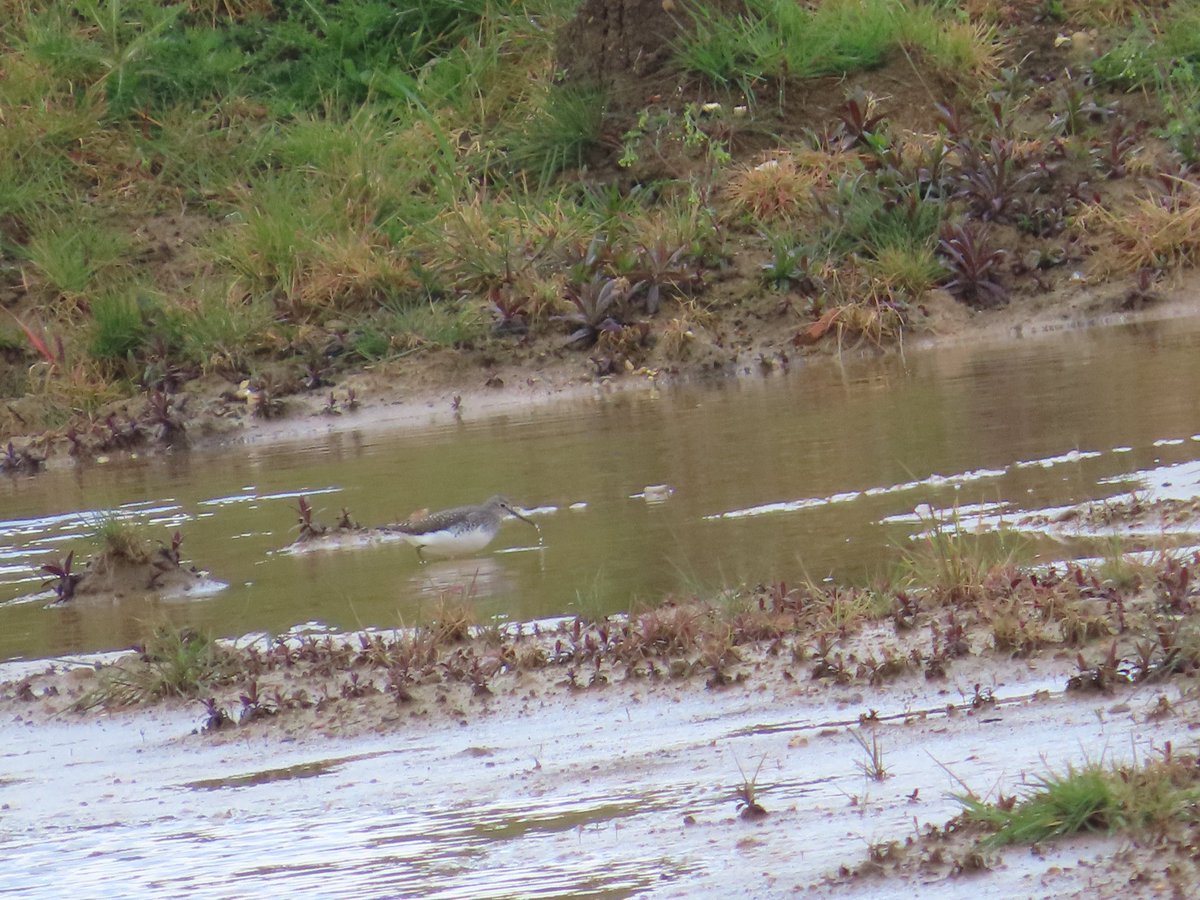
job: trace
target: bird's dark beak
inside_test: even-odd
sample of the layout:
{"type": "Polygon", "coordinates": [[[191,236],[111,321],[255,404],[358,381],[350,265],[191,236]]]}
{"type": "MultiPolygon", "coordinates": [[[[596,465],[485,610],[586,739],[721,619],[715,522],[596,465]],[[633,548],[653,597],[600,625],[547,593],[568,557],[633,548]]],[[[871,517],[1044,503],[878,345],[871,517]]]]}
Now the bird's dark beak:
{"type": "Polygon", "coordinates": [[[540,529],[536,522],[524,515],[511,506],[506,506],[505,508],[508,513],[517,518],[539,529],[540,529]]]}

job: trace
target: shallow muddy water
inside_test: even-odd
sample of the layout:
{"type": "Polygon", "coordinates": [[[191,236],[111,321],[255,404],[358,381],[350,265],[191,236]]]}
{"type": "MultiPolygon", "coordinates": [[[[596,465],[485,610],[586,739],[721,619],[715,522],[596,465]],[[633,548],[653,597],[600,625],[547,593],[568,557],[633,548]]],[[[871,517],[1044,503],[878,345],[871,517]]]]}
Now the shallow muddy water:
{"type": "MultiPolygon", "coordinates": [[[[465,408],[461,422],[391,433],[368,429],[327,435],[319,422],[311,439],[274,446],[247,445],[0,480],[0,659],[128,647],[154,622],[189,623],[220,636],[283,631],[312,622],[338,629],[413,623],[447,594],[472,597],[481,616],[519,620],[572,612],[606,613],[674,591],[710,590],[745,579],[866,578],[895,564],[898,544],[922,527],[913,510],[958,508],[1006,518],[1142,489],[1199,493],[1195,460],[1200,459],[1200,321],[1174,321],[1050,335],[991,347],[947,346],[880,359],[822,360],[763,378],[756,374],[718,384],[604,394],[556,407],[486,418],[465,408]],[[40,587],[38,567],[69,552],[86,556],[88,532],[103,514],[148,524],[163,540],[179,527],[185,553],[230,587],[208,598],[173,601],[80,602],[56,608],[20,599],[40,587]],[[396,543],[293,555],[277,552],[294,540],[297,497],[307,496],[321,521],[332,524],[343,506],[364,526],[398,521],[413,511],[479,501],[499,491],[534,513],[544,540],[520,521],[506,523],[495,543],[476,558],[419,564],[412,548],[396,543]],[[663,483],[673,491],[659,503],[643,496],[644,487],[663,483]]],[[[1040,551],[1049,559],[1077,550],[1044,540],[1040,551]]]]}

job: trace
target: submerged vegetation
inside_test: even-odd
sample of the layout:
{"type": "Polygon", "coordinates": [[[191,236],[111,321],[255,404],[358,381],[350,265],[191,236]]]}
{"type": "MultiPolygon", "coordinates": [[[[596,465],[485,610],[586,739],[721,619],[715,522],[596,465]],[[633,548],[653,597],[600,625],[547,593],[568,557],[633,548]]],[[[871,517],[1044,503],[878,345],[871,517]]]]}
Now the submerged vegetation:
{"type": "Polygon", "coordinates": [[[731,12],[697,3],[663,22],[673,36],[656,69],[621,78],[577,76],[606,52],[577,22],[573,0],[526,0],[516,5],[428,0],[402,8],[375,0],[312,4],[286,0],[163,4],[142,0],[9,2],[0,23],[0,302],[8,312],[0,328],[0,434],[45,434],[13,444],[2,468],[33,471],[53,448],[87,456],[154,440],[178,444],[197,408],[178,393],[202,375],[216,375],[272,401],[240,409],[273,414],[287,393],[321,390],[363,364],[401,368],[417,353],[479,350],[478,360],[587,356],[596,375],[644,366],[725,365],[742,352],[793,353],[827,338],[885,345],[921,324],[937,288],[977,308],[1069,287],[1073,271],[1134,280],[1137,297],[1152,298],[1162,277],[1194,263],[1200,242],[1196,179],[1197,4],[936,3],[835,0],[809,5],[753,0],[731,12]],[[727,337],[712,327],[725,320],[742,323],[727,337]]]}

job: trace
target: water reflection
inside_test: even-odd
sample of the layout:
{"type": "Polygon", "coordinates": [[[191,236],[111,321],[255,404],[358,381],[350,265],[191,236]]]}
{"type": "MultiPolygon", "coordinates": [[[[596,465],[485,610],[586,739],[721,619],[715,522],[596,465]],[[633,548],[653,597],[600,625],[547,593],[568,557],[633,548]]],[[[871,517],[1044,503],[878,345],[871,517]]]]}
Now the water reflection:
{"type": "Polygon", "coordinates": [[[486,598],[512,591],[516,584],[500,560],[496,558],[472,558],[468,559],[449,559],[432,561],[407,579],[408,593],[436,598],[446,596],[458,599],[486,598]]]}

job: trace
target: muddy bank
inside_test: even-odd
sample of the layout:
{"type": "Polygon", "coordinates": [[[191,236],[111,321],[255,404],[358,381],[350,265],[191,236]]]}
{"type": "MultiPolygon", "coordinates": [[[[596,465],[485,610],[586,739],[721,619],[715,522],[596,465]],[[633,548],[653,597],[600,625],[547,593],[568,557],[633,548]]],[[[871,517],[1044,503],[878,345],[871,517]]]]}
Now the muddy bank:
{"type": "MultiPolygon", "coordinates": [[[[350,430],[379,431],[446,424],[527,409],[575,403],[603,395],[629,391],[651,392],[666,385],[733,378],[762,378],[842,355],[869,356],[968,344],[990,345],[1048,337],[1063,332],[1200,316],[1200,276],[1188,271],[1178,278],[1159,302],[1137,309],[1125,309],[1123,287],[1076,285],[1058,295],[1027,299],[1000,310],[972,311],[944,294],[929,300],[927,320],[896,347],[824,344],[816,348],[798,349],[787,339],[772,336],[769,323],[744,343],[696,360],[645,366],[598,377],[588,359],[545,358],[532,367],[496,364],[485,354],[445,350],[395,366],[345,377],[331,389],[289,397],[283,416],[267,419],[253,415],[251,407],[209,415],[194,432],[199,447],[237,443],[264,444],[350,430]],[[344,397],[355,397],[355,409],[346,409],[344,397]]],[[[212,382],[203,393],[210,396],[228,388],[212,382]]]]}
{"type": "Polygon", "coordinates": [[[1043,296],[1025,297],[1000,310],[970,310],[943,292],[934,292],[923,306],[924,316],[898,345],[887,347],[861,342],[828,342],[800,348],[774,318],[743,317],[714,326],[698,339],[697,351],[681,359],[647,359],[645,364],[598,375],[592,359],[560,348],[520,351],[515,360],[503,360],[513,349],[443,349],[341,375],[316,389],[265,399],[250,382],[235,384],[213,375],[188,383],[168,412],[171,430],[162,434],[162,421],[131,403],[116,404],[110,417],[94,427],[91,439],[69,440],[54,434],[14,438],[6,467],[12,473],[178,451],[242,445],[262,445],[349,431],[373,433],[470,421],[511,412],[573,404],[627,391],[650,392],[674,384],[767,377],[835,357],[903,354],[905,349],[937,350],[939,346],[998,345],[1071,331],[1191,317],[1200,314],[1200,277],[1189,271],[1179,274],[1154,302],[1129,309],[1122,285],[1078,283],[1043,296]]]}
{"type": "MultiPolygon", "coordinates": [[[[409,716],[357,729],[355,715],[328,712],[305,728],[264,725],[196,735],[203,718],[199,704],[175,702],[141,711],[43,717],[42,700],[3,704],[5,780],[0,783],[8,885],[31,897],[47,896],[43,864],[70,865],[78,896],[100,896],[114,879],[143,896],[222,896],[232,876],[245,891],[323,890],[335,879],[342,897],[414,893],[479,897],[536,893],[681,896],[747,891],[757,896],[790,896],[805,889],[832,896],[889,896],[920,889],[923,896],[1046,897],[1086,891],[1102,896],[1151,896],[1183,871],[1175,854],[1125,839],[1097,837],[989,856],[986,869],[936,876],[918,869],[847,875],[931,826],[940,827],[960,810],[953,792],[1012,793],[1029,777],[1078,761],[1082,752],[1115,760],[1155,753],[1167,741],[1185,744],[1200,718],[1175,684],[1066,697],[1057,690],[1072,666],[1061,659],[1035,663],[969,664],[946,684],[911,678],[879,688],[813,686],[801,680],[755,678],[711,692],[694,683],[663,682],[571,692],[526,682],[511,693],[448,700],[440,714],[409,716]],[[871,779],[856,733],[876,736],[889,777],[871,779]],[[745,779],[752,777],[764,817],[741,816],[745,779]],[[975,704],[981,682],[991,691],[989,703],[975,704]],[[1157,714],[1160,694],[1172,714],[1157,714]]],[[[966,845],[946,852],[947,864],[970,855],[966,845]]]]}
{"type": "Polygon", "coordinates": [[[85,558],[78,558],[74,548],[60,558],[42,564],[37,572],[42,578],[40,591],[13,599],[12,603],[44,603],[50,606],[80,605],[90,608],[113,606],[131,598],[176,601],[209,597],[228,586],[183,557],[183,534],[177,529],[167,542],[158,539],[156,546],[141,530],[122,522],[118,518],[98,516],[91,526],[100,542],[100,550],[85,558]]]}
{"type": "MultiPolygon", "coordinates": [[[[693,359],[640,367],[599,377],[588,359],[545,355],[533,365],[496,363],[488,353],[447,350],[343,378],[329,390],[289,396],[280,416],[267,419],[253,414],[253,407],[219,400],[230,387],[219,381],[206,382],[199,395],[209,408],[192,431],[193,441],[201,447],[235,442],[260,444],[349,430],[381,431],[442,424],[519,410],[579,402],[601,394],[629,391],[652,391],[667,384],[728,378],[763,377],[833,356],[902,353],[904,344],[893,347],[825,344],[805,350],[771,333],[777,329],[769,323],[760,323],[756,334],[693,359]],[[347,397],[354,397],[354,409],[346,408],[347,397]]],[[[1187,271],[1158,302],[1139,309],[1124,309],[1124,289],[1119,286],[1074,286],[1058,295],[1035,298],[995,311],[971,311],[944,294],[929,300],[927,320],[905,338],[909,348],[935,348],[940,345],[993,344],[1025,340],[1068,330],[1114,326],[1200,315],[1200,276],[1187,271]]]]}

